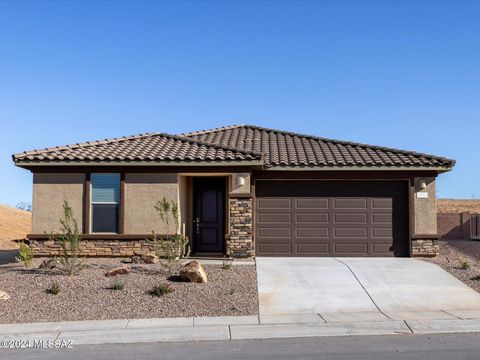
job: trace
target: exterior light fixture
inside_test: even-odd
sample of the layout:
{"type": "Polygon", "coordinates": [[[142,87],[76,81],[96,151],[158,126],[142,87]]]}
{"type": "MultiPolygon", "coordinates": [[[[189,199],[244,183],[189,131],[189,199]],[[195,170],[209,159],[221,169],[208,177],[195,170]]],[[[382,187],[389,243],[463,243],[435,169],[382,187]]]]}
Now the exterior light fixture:
{"type": "Polygon", "coordinates": [[[245,184],[245,177],[243,176],[238,176],[237,179],[237,185],[240,186],[244,186],[245,184]]]}

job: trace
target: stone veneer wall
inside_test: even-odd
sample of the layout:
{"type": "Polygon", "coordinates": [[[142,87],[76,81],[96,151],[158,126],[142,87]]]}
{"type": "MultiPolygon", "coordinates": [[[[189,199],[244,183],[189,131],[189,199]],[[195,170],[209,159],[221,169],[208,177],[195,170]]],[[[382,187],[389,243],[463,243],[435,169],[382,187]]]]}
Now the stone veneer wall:
{"type": "Polygon", "coordinates": [[[253,209],[252,198],[241,198],[243,197],[236,198],[230,197],[229,224],[229,235],[227,238],[227,255],[238,258],[253,257],[255,253],[253,237],[253,209]]]}
{"type": "MultiPolygon", "coordinates": [[[[126,240],[109,240],[104,239],[100,240],[84,240],[80,242],[79,247],[80,251],[79,255],[84,256],[93,257],[97,256],[104,257],[122,257],[131,256],[135,253],[141,253],[143,254],[154,253],[154,246],[144,239],[126,240]]],[[[33,251],[33,255],[37,257],[48,256],[58,256],[62,254],[62,249],[59,242],[55,242],[52,240],[28,240],[29,244],[33,251]]]]}
{"type": "Polygon", "coordinates": [[[412,239],[412,257],[433,257],[438,255],[439,249],[438,240],[432,239],[412,239]]]}

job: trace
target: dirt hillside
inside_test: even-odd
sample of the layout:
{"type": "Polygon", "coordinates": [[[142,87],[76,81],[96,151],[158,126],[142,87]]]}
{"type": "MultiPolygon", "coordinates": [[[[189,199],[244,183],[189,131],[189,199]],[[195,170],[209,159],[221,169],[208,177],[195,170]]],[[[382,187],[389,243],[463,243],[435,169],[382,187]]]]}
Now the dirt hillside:
{"type": "Polygon", "coordinates": [[[0,250],[5,250],[14,249],[18,246],[11,240],[21,239],[25,238],[26,234],[31,232],[31,219],[32,217],[31,212],[21,210],[0,204],[0,250]]]}
{"type": "Polygon", "coordinates": [[[436,203],[437,208],[437,212],[442,213],[458,213],[465,212],[476,213],[480,214],[480,200],[460,199],[437,199],[436,203]]]}

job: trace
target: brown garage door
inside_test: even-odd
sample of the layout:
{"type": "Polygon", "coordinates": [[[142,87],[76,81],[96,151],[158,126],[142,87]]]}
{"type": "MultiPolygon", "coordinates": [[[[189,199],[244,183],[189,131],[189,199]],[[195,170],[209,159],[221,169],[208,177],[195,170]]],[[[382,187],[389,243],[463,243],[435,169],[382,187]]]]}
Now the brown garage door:
{"type": "Polygon", "coordinates": [[[408,235],[408,189],[407,182],[359,181],[272,181],[258,180],[256,184],[256,252],[258,256],[409,256],[408,235]]]}

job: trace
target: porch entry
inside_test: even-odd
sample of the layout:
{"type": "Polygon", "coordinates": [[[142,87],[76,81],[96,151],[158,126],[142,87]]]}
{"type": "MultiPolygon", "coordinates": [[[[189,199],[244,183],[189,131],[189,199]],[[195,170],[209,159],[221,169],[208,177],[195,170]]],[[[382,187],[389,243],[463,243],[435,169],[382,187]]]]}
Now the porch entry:
{"type": "Polygon", "coordinates": [[[225,249],[225,210],[226,178],[220,177],[198,177],[193,179],[193,252],[197,254],[200,253],[224,253],[225,249]]]}

